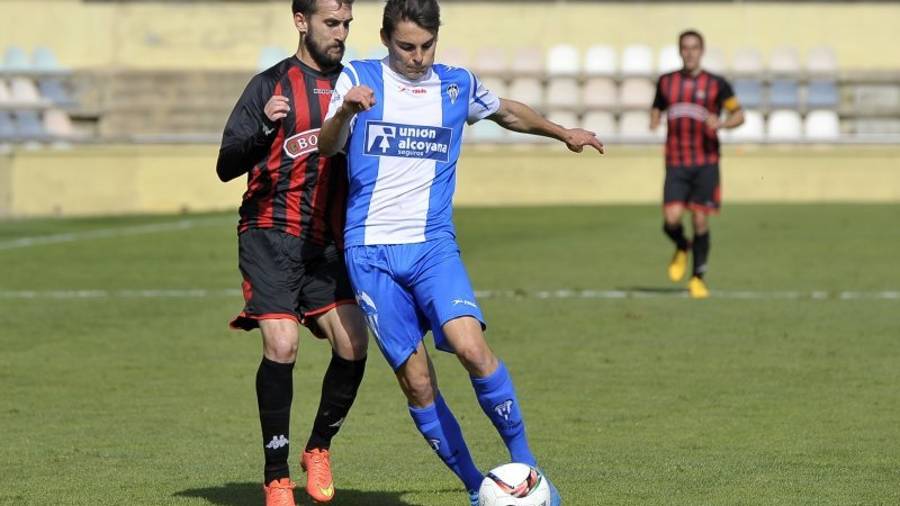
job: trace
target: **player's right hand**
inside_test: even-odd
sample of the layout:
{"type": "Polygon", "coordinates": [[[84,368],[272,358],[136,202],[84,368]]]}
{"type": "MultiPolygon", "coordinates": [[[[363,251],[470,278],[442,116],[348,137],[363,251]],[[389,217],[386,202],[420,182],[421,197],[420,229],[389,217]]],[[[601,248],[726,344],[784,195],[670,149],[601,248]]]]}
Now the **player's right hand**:
{"type": "Polygon", "coordinates": [[[349,113],[354,114],[371,109],[376,103],[374,91],[368,87],[363,85],[359,85],[350,89],[344,97],[342,107],[346,108],[349,113]]]}
{"type": "Polygon", "coordinates": [[[269,120],[274,123],[284,118],[290,110],[289,100],[286,96],[276,95],[270,98],[264,108],[264,113],[269,120]]]}

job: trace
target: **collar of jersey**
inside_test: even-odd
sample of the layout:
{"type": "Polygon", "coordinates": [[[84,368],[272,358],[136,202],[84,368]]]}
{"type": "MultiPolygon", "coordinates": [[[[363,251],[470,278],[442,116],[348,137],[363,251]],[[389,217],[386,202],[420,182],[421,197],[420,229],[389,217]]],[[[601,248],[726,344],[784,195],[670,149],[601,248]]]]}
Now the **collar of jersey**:
{"type": "Polygon", "coordinates": [[[389,57],[385,56],[381,61],[383,67],[391,76],[400,81],[412,85],[419,85],[424,83],[431,79],[434,71],[432,65],[422,77],[416,80],[411,80],[400,74],[392,69],[389,64],[389,57]]]}

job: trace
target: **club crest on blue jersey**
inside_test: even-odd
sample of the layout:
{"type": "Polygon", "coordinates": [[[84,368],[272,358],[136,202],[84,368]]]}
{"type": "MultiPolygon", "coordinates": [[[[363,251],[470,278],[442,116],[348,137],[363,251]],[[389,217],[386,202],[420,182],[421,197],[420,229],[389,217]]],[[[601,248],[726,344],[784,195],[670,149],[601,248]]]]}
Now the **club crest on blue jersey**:
{"type": "Polygon", "coordinates": [[[413,158],[432,160],[443,162],[449,162],[452,137],[452,130],[448,128],[432,126],[412,125],[375,121],[366,121],[365,148],[364,154],[374,156],[413,158]]]}
{"type": "Polygon", "coordinates": [[[456,101],[459,95],[459,86],[455,83],[450,83],[447,89],[447,93],[450,99],[451,104],[455,104],[456,101]]]}

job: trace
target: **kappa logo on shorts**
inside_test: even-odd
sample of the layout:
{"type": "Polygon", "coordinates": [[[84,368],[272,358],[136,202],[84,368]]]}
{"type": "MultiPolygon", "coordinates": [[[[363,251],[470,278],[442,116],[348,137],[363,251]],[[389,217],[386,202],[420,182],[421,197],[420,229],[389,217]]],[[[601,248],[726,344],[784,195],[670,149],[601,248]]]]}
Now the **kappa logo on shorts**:
{"type": "Polygon", "coordinates": [[[365,154],[372,156],[385,156],[433,160],[448,163],[453,130],[443,127],[412,125],[392,123],[377,121],[366,121],[365,154]]]}
{"type": "Polygon", "coordinates": [[[293,159],[312,152],[317,151],[318,137],[320,129],[316,128],[299,133],[285,140],[283,147],[286,154],[293,159]]]}

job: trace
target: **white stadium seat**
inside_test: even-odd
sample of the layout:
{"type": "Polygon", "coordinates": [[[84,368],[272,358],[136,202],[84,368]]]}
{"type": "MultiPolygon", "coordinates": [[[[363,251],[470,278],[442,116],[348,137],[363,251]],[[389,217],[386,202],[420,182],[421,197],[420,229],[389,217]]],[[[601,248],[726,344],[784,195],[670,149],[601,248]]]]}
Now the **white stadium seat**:
{"type": "Polygon", "coordinates": [[[657,66],[658,73],[662,74],[680,70],[683,66],[683,62],[680,56],[678,47],[674,45],[670,45],[660,48],[657,66]]]}
{"type": "Polygon", "coordinates": [[[652,49],[644,45],[632,45],[625,48],[622,55],[622,74],[628,76],[648,76],[654,74],[652,49]]]}
{"type": "Polygon", "coordinates": [[[761,55],[758,50],[751,48],[743,48],[737,50],[734,54],[731,67],[735,74],[742,75],[750,75],[757,77],[761,74],[764,68],[761,55]]]}
{"type": "Polygon", "coordinates": [[[615,119],[612,113],[604,111],[595,111],[586,113],[582,121],[582,128],[595,132],[602,141],[603,141],[616,134],[616,124],[615,119]]]}
{"type": "Polygon", "coordinates": [[[487,77],[482,78],[478,77],[483,86],[500,98],[509,96],[508,89],[506,82],[501,78],[488,75],[487,77]]]}
{"type": "Polygon", "coordinates": [[[797,111],[791,110],[776,110],[770,113],[767,124],[767,138],[772,141],[787,142],[797,141],[802,138],[802,124],[800,115],[797,111]]]}
{"type": "Polygon", "coordinates": [[[618,104],[618,89],[615,82],[611,78],[601,77],[592,77],[587,80],[582,88],[582,106],[589,109],[608,108],[612,108],[618,104]]]}
{"type": "Polygon", "coordinates": [[[3,79],[0,79],[0,104],[6,104],[12,102],[11,93],[6,83],[3,79]]]}
{"type": "Polygon", "coordinates": [[[556,77],[549,80],[546,88],[545,103],[549,108],[574,108],[579,106],[581,97],[581,88],[575,78],[565,77],[556,77]]]}
{"type": "Polygon", "coordinates": [[[257,70],[264,70],[273,66],[282,60],[288,57],[291,53],[280,47],[266,46],[261,49],[257,61],[257,70]]]}
{"type": "Polygon", "coordinates": [[[808,113],[804,123],[804,133],[806,138],[812,140],[836,140],[841,137],[839,119],[837,113],[832,110],[815,110],[808,113]]]}
{"type": "Polygon", "coordinates": [[[649,113],[645,111],[630,111],[622,114],[619,123],[619,133],[621,137],[630,139],[643,140],[647,140],[663,138],[665,134],[662,128],[654,132],[649,129],[649,113]]]}
{"type": "Polygon", "coordinates": [[[22,77],[17,77],[12,79],[11,84],[11,101],[20,104],[36,104],[42,101],[35,83],[30,79],[22,77]]]}
{"type": "Polygon", "coordinates": [[[807,54],[806,65],[807,71],[812,74],[822,76],[832,76],[836,74],[838,69],[837,59],[833,48],[825,46],[811,48],[807,54]]]}
{"type": "Polygon", "coordinates": [[[64,111],[57,109],[50,109],[45,112],[44,117],[44,129],[50,134],[57,137],[66,138],[74,137],[74,129],[69,115],[64,111]]]}
{"type": "Polygon", "coordinates": [[[622,107],[627,108],[633,108],[649,110],[652,105],[655,95],[656,89],[653,83],[649,79],[643,78],[625,78],[621,85],[619,102],[622,107]]]}
{"type": "Polygon", "coordinates": [[[765,122],[761,112],[754,110],[744,110],[744,123],[740,126],[734,129],[720,131],[720,136],[725,140],[738,143],[746,143],[761,142],[765,137],[765,122]]]}
{"type": "Polygon", "coordinates": [[[512,72],[519,75],[540,75],[543,71],[543,54],[541,50],[535,47],[522,47],[517,49],[514,55],[511,67],[512,72]]]}
{"type": "Polygon", "coordinates": [[[467,126],[464,131],[464,141],[468,142],[483,143],[494,143],[503,142],[508,136],[506,129],[505,129],[493,121],[485,119],[470,126],[467,126]]]}
{"type": "Polygon", "coordinates": [[[801,68],[800,60],[796,49],[792,47],[779,47],[774,49],[770,55],[768,67],[770,72],[777,75],[784,75],[793,76],[800,72],[801,68]]]}
{"type": "Polygon", "coordinates": [[[710,47],[705,50],[702,62],[702,67],[710,72],[717,74],[722,74],[726,73],[727,69],[726,59],[724,53],[720,48],[714,47],[710,47]]]}
{"type": "Polygon", "coordinates": [[[547,115],[547,119],[552,122],[559,124],[566,128],[574,128],[578,127],[580,123],[577,114],[571,111],[552,111],[547,115]]]}
{"type": "Polygon", "coordinates": [[[505,49],[492,46],[486,46],[478,49],[474,57],[471,68],[476,74],[483,75],[502,75],[506,74],[509,68],[509,63],[505,49]]]}
{"type": "Polygon", "coordinates": [[[611,46],[605,45],[593,45],[586,51],[584,62],[584,71],[587,76],[610,76],[615,75],[618,69],[618,61],[616,52],[611,46]]]}
{"type": "Polygon", "coordinates": [[[547,53],[547,56],[545,69],[548,76],[575,76],[579,74],[581,70],[579,50],[574,46],[565,44],[561,44],[551,48],[547,53]]]}
{"type": "Polygon", "coordinates": [[[534,107],[541,107],[543,104],[543,87],[539,79],[531,77],[521,77],[513,79],[509,88],[509,98],[519,101],[534,107]]]}
{"type": "Polygon", "coordinates": [[[468,68],[470,63],[467,52],[465,49],[458,47],[450,47],[448,48],[442,48],[439,53],[439,58],[437,62],[452,66],[468,68]]]}

